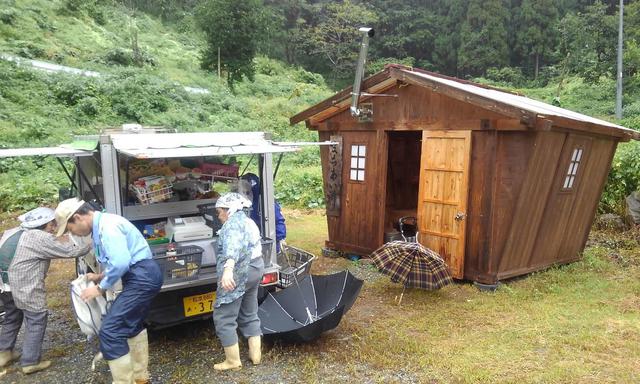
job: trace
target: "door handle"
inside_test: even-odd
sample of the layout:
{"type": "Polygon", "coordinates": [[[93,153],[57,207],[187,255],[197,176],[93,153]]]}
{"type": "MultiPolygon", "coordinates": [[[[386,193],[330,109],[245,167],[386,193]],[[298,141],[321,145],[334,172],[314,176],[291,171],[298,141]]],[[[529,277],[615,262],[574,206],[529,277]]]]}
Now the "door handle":
{"type": "Polygon", "coordinates": [[[458,212],[455,216],[454,219],[457,221],[461,221],[465,218],[466,214],[462,212],[458,212]]]}

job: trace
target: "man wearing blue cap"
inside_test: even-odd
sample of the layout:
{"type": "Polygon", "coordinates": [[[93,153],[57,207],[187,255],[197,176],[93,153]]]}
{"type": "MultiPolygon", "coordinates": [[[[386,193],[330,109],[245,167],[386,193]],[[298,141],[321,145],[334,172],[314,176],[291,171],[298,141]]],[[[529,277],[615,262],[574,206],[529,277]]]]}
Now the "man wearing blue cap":
{"type": "Polygon", "coordinates": [[[0,266],[3,279],[1,297],[5,307],[5,320],[0,331],[0,369],[20,357],[20,370],[27,375],[48,368],[52,361],[41,361],[41,352],[48,316],[46,304],[45,278],[52,258],[74,258],[87,254],[92,249],[90,244],[83,247],[77,246],[67,238],[57,239],[53,234],[56,228],[54,212],[51,208],[39,207],[20,216],[21,227],[7,231],[0,242],[0,266]],[[21,358],[14,350],[15,342],[24,319],[25,326],[23,348],[21,358]]]}

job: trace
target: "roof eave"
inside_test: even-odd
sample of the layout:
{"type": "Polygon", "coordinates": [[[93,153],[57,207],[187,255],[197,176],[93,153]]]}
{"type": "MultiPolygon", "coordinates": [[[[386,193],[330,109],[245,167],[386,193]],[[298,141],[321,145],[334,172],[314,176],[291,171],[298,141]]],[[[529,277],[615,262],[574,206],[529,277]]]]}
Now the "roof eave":
{"type": "MultiPolygon", "coordinates": [[[[308,119],[323,111],[333,107],[345,100],[350,99],[353,87],[347,87],[334,95],[295,115],[290,118],[290,125],[294,125],[300,122],[308,119]]],[[[362,88],[364,92],[375,93],[368,91],[374,86],[390,78],[390,69],[396,66],[388,65],[382,71],[375,74],[364,79],[362,83],[362,88]]],[[[341,109],[335,113],[341,112],[341,109]]]]}

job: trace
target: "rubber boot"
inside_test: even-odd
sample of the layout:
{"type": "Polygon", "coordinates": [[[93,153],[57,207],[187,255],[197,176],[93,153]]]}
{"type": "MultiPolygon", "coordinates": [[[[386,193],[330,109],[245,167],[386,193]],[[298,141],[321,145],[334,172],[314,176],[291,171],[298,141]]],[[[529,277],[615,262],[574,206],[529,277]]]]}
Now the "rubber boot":
{"type": "Polygon", "coordinates": [[[45,361],[41,361],[37,364],[26,366],[24,366],[20,367],[21,372],[25,374],[31,374],[36,372],[41,371],[51,366],[52,362],[48,360],[43,360],[45,361]]]}
{"type": "Polygon", "coordinates": [[[240,358],[239,349],[239,344],[237,343],[228,347],[224,347],[225,357],[225,361],[218,364],[214,364],[214,369],[220,371],[228,370],[232,370],[236,371],[241,369],[242,365],[240,358]]]}
{"type": "Polygon", "coordinates": [[[7,350],[5,351],[0,351],[0,368],[3,368],[13,362],[19,360],[20,356],[20,353],[15,351],[7,350]]]}
{"type": "Polygon", "coordinates": [[[133,384],[133,366],[132,361],[131,354],[127,354],[125,355],[113,360],[109,360],[108,363],[111,372],[112,378],[112,384],[133,384]]]}
{"type": "Polygon", "coordinates": [[[261,363],[261,336],[252,336],[248,338],[249,353],[249,357],[253,364],[257,365],[261,363]]]}
{"type": "Polygon", "coordinates": [[[145,329],[135,337],[128,339],[128,343],[132,360],[133,374],[133,379],[136,384],[148,384],[149,380],[148,363],[149,359],[148,348],[148,337],[147,330],[145,329]]]}

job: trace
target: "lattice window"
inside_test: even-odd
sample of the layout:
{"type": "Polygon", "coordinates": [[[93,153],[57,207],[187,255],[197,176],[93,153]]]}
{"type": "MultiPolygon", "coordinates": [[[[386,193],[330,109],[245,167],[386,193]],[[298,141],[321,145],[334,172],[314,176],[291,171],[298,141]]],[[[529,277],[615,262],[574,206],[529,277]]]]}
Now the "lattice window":
{"type": "Polygon", "coordinates": [[[583,148],[575,148],[572,155],[562,189],[565,190],[572,190],[574,186],[576,177],[580,163],[583,153],[583,148]]]}
{"type": "Polygon", "coordinates": [[[351,145],[351,151],[350,174],[350,181],[365,181],[365,168],[366,146],[364,145],[351,145]]]}

